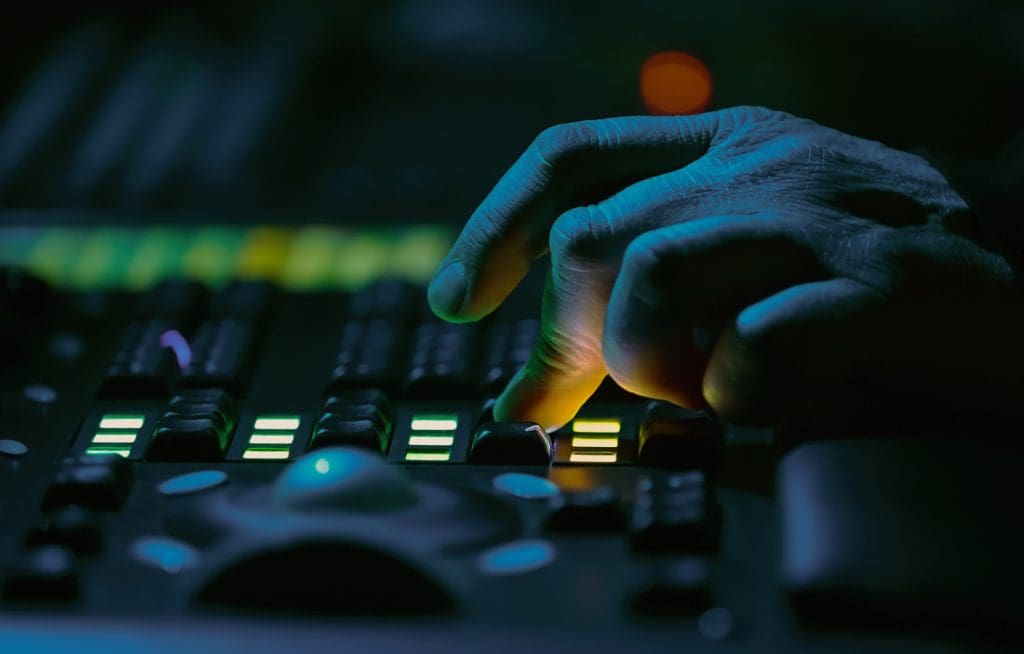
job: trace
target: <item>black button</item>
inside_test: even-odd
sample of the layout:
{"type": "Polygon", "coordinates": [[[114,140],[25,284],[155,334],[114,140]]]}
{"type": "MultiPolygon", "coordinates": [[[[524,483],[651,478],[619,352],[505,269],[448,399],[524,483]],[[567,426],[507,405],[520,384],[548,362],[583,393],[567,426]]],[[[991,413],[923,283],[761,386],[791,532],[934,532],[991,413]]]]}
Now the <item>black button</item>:
{"type": "Polygon", "coordinates": [[[476,362],[476,354],[479,326],[470,324],[450,324],[438,322],[429,322],[416,329],[412,355],[406,378],[406,391],[409,397],[427,400],[444,400],[469,399],[477,396],[478,384],[476,362]]]}
{"type": "Polygon", "coordinates": [[[44,509],[53,509],[76,504],[97,510],[116,510],[121,506],[130,489],[131,484],[130,467],[128,462],[115,455],[108,457],[97,457],[92,461],[92,455],[86,455],[86,458],[61,470],[47,492],[43,503],[44,509]]]}
{"type": "Polygon", "coordinates": [[[71,601],[79,595],[79,580],[76,562],[73,553],[66,548],[55,544],[41,547],[28,549],[22,559],[7,576],[3,588],[3,595],[5,599],[16,601],[71,601]]]}
{"type": "Polygon", "coordinates": [[[211,415],[219,412],[231,425],[236,424],[238,416],[237,405],[234,399],[228,392],[221,388],[196,388],[192,389],[182,389],[174,395],[169,405],[169,412],[181,415],[194,416],[211,415]]]}
{"type": "Polygon", "coordinates": [[[705,412],[684,409],[664,402],[650,402],[647,407],[638,430],[638,446],[637,463],[645,466],[712,470],[717,466],[722,436],[719,424],[705,412]]]}
{"type": "Polygon", "coordinates": [[[225,430],[223,422],[213,418],[185,418],[169,415],[162,417],[147,447],[147,458],[153,460],[178,461],[212,461],[222,459],[229,439],[229,433],[225,430]]]}
{"type": "Polygon", "coordinates": [[[354,446],[372,450],[384,454],[387,450],[389,443],[389,436],[380,420],[369,418],[348,418],[333,414],[327,414],[319,420],[314,428],[310,444],[310,450],[331,446],[354,446]]]}
{"type": "Polygon", "coordinates": [[[93,554],[99,551],[102,542],[100,526],[94,514],[80,506],[72,505],[51,513],[47,516],[43,525],[30,531],[25,543],[30,546],[47,545],[64,545],[78,554],[93,554]]]}
{"type": "Polygon", "coordinates": [[[695,471],[657,480],[645,479],[638,483],[630,524],[631,537],[630,542],[634,550],[643,553],[659,554],[666,553],[711,553],[718,549],[721,523],[720,511],[712,496],[702,473],[695,471]]]}
{"type": "Polygon", "coordinates": [[[478,428],[486,423],[496,422],[494,415],[494,407],[496,403],[496,398],[490,398],[485,400],[477,417],[476,426],[478,428]]]}
{"type": "Polygon", "coordinates": [[[192,341],[192,358],[189,364],[182,372],[181,384],[185,386],[214,387],[222,387],[240,394],[244,388],[252,357],[253,334],[252,329],[248,324],[232,319],[215,319],[203,323],[198,329],[192,341]]]}
{"type": "Polygon", "coordinates": [[[472,463],[515,465],[546,465],[550,462],[552,445],[549,435],[537,423],[523,422],[492,422],[482,425],[476,432],[469,458],[472,463]]]}
{"type": "Polygon", "coordinates": [[[334,395],[326,401],[324,408],[325,415],[332,415],[347,419],[354,419],[371,420],[377,422],[383,431],[391,431],[391,416],[388,408],[374,403],[349,403],[338,400],[334,395]]]}
{"type": "Polygon", "coordinates": [[[544,522],[544,527],[551,531],[574,532],[588,532],[617,531],[623,529],[626,523],[626,514],[614,489],[608,486],[602,486],[585,491],[566,492],[551,499],[550,504],[551,511],[544,522]]]}
{"type": "Polygon", "coordinates": [[[381,389],[387,392],[395,392],[397,385],[395,374],[408,332],[387,319],[372,319],[364,321],[349,321],[342,329],[341,343],[329,385],[329,391],[333,393],[369,388],[381,389]]]}
{"type": "Polygon", "coordinates": [[[656,566],[652,572],[650,579],[639,589],[632,599],[631,605],[634,611],[644,615],[656,617],[691,617],[701,614],[712,606],[711,570],[707,561],[697,557],[687,557],[656,566]]]}
{"type": "Polygon", "coordinates": [[[126,328],[113,362],[109,367],[100,390],[101,396],[107,397],[144,399],[166,397],[169,390],[170,378],[178,366],[170,349],[161,346],[160,336],[172,326],[161,319],[132,323],[126,328]]]}

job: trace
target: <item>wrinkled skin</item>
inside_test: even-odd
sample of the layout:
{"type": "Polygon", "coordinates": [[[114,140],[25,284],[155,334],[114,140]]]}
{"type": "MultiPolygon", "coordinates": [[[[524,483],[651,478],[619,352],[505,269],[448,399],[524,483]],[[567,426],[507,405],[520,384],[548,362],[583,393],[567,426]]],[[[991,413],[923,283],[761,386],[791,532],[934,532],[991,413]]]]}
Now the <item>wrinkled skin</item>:
{"type": "Polygon", "coordinates": [[[855,386],[866,393],[898,395],[910,388],[939,407],[960,402],[993,403],[1020,389],[1023,367],[1024,313],[1011,268],[1002,257],[978,245],[966,204],[941,174],[922,158],[775,111],[743,107],[695,116],[615,118],[555,126],[541,133],[474,213],[430,285],[429,298],[435,313],[450,321],[474,321],[493,311],[524,276],[534,259],[550,252],[550,267],[542,307],[542,334],[529,362],[497,400],[497,419],[533,420],[552,430],[568,422],[608,373],[626,390],[686,406],[708,404],[733,423],[768,425],[817,405],[826,406],[855,386]],[[693,344],[693,328],[714,330],[714,346],[706,352],[693,344]]]}

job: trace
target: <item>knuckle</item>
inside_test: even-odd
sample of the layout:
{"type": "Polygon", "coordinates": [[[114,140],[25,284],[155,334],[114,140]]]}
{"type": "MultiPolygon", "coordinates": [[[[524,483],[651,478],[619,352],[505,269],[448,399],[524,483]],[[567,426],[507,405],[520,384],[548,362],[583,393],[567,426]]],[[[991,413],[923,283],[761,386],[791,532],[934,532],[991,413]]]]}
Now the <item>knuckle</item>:
{"type": "Polygon", "coordinates": [[[658,271],[661,267],[664,260],[660,239],[649,232],[636,237],[628,246],[624,254],[623,265],[624,272],[632,279],[656,277],[658,271]]]}
{"type": "Polygon", "coordinates": [[[548,166],[554,168],[564,163],[567,157],[592,141],[593,129],[588,123],[578,122],[573,123],[557,124],[547,128],[536,137],[533,143],[533,149],[548,166]]]}
{"type": "Polygon", "coordinates": [[[586,206],[572,209],[562,214],[553,224],[549,239],[549,247],[554,263],[569,261],[595,260],[601,257],[601,247],[604,241],[598,228],[604,212],[599,206],[586,206]]]}

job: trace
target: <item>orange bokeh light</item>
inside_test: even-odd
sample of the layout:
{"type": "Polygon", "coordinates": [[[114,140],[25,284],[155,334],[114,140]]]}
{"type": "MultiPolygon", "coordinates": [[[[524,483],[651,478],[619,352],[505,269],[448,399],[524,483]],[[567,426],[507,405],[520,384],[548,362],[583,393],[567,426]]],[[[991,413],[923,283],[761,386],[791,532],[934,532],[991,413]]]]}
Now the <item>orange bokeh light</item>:
{"type": "Polygon", "coordinates": [[[711,73],[702,61],[691,55],[676,51],[658,52],[651,56],[643,63],[640,73],[640,87],[642,100],[650,113],[666,115],[673,114],[689,114],[701,112],[709,106],[711,97],[712,85],[711,73]]]}

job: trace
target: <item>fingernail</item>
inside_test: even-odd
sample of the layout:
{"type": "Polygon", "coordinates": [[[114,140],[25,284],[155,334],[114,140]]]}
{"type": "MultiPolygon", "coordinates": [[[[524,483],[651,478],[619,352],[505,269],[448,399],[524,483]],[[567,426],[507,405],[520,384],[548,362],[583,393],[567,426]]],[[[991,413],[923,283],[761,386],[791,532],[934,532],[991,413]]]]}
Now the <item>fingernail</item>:
{"type": "Polygon", "coordinates": [[[456,316],[461,312],[466,299],[467,285],[464,265],[459,260],[449,264],[434,277],[428,288],[428,300],[432,309],[442,317],[446,316],[451,317],[456,316]]]}

